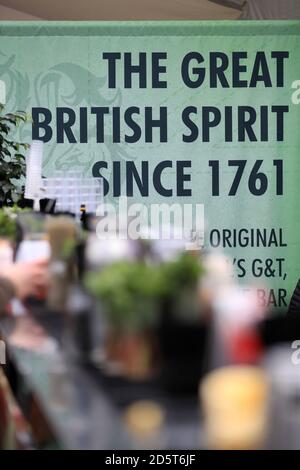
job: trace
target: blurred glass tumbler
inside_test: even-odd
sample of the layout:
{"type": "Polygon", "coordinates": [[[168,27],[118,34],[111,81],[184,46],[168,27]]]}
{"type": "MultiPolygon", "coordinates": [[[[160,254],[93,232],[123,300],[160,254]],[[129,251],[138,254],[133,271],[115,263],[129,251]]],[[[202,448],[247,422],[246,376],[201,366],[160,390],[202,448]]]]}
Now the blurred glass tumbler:
{"type": "Polygon", "coordinates": [[[261,369],[249,366],[231,366],[218,369],[208,374],[200,386],[200,393],[203,406],[207,443],[210,448],[226,450],[252,450],[262,448],[266,439],[268,415],[267,410],[268,386],[265,375],[261,369]]]}
{"type": "Polygon", "coordinates": [[[163,442],[163,429],[165,422],[165,412],[159,404],[149,400],[143,400],[134,402],[125,410],[124,419],[127,430],[129,431],[134,440],[133,442],[134,448],[141,449],[160,449],[163,442]]]}
{"type": "Polygon", "coordinates": [[[269,349],[264,357],[263,364],[269,379],[271,389],[270,406],[271,415],[270,422],[271,423],[269,440],[270,440],[270,449],[299,450],[300,446],[300,381],[298,355],[299,348],[298,339],[295,343],[289,344],[290,343],[276,345],[269,349]]]}
{"type": "Polygon", "coordinates": [[[11,264],[13,261],[13,250],[11,241],[0,238],[0,269],[1,269],[5,266],[11,264]]]}
{"type": "Polygon", "coordinates": [[[37,240],[44,240],[46,235],[45,230],[46,216],[41,213],[30,211],[25,211],[17,214],[17,221],[21,231],[23,240],[29,240],[33,241],[37,240]]]}
{"type": "Polygon", "coordinates": [[[47,228],[51,250],[50,269],[50,279],[48,295],[48,306],[51,310],[62,312],[66,310],[66,305],[68,294],[70,284],[74,278],[75,274],[75,267],[73,261],[72,254],[75,248],[77,233],[77,229],[76,224],[73,218],[65,216],[61,216],[57,217],[51,218],[47,221],[47,228]]]}

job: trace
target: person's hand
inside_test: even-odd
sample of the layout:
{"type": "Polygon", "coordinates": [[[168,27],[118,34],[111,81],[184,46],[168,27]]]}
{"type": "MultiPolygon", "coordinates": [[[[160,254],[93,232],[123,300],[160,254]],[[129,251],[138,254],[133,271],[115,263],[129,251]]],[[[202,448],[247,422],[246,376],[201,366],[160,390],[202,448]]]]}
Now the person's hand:
{"type": "Polygon", "coordinates": [[[40,296],[41,292],[44,292],[48,284],[48,260],[36,260],[38,261],[22,262],[18,262],[10,265],[5,268],[5,277],[9,279],[15,288],[17,297],[21,299],[31,296],[40,296]]]}

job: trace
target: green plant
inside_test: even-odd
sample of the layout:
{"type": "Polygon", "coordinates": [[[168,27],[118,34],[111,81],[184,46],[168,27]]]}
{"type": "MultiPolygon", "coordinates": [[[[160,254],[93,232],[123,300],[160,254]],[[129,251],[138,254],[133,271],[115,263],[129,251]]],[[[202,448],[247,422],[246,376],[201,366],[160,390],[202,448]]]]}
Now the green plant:
{"type": "Polygon", "coordinates": [[[8,239],[12,241],[15,241],[19,234],[18,231],[20,228],[19,215],[30,213],[32,209],[26,208],[21,208],[14,204],[13,206],[5,207],[0,208],[0,237],[8,239]]]}
{"type": "Polygon", "coordinates": [[[24,111],[18,111],[15,113],[4,113],[4,105],[0,104],[0,204],[5,205],[11,205],[19,200],[22,194],[21,180],[25,175],[26,166],[25,161],[25,156],[21,153],[21,149],[26,150],[29,148],[29,144],[15,141],[12,135],[16,127],[18,127],[20,123],[24,123],[29,120],[29,116],[24,111]]]}
{"type": "Polygon", "coordinates": [[[196,293],[197,283],[202,270],[199,260],[188,253],[182,253],[178,259],[167,263],[159,264],[148,264],[142,261],[129,262],[125,261],[114,263],[104,268],[99,272],[89,274],[86,278],[86,285],[89,291],[104,303],[109,322],[118,331],[140,331],[154,325],[160,312],[160,302],[164,299],[174,300],[182,293],[196,293]]]}
{"type": "Polygon", "coordinates": [[[157,302],[164,290],[160,267],[156,265],[147,264],[141,261],[133,262],[122,261],[110,265],[104,268],[98,273],[92,273],[87,276],[86,281],[87,288],[97,297],[101,299],[106,307],[106,311],[110,323],[117,331],[140,331],[148,328],[154,325],[158,314],[157,302]]]}
{"type": "Polygon", "coordinates": [[[199,278],[204,270],[198,258],[192,255],[188,252],[184,252],[176,259],[168,262],[162,265],[162,274],[164,282],[165,295],[170,298],[177,296],[178,292],[183,290],[196,288],[199,278]]]}
{"type": "Polygon", "coordinates": [[[8,208],[1,208],[0,211],[0,238],[5,238],[14,241],[16,237],[16,232],[17,228],[16,221],[16,214],[8,208]]]}

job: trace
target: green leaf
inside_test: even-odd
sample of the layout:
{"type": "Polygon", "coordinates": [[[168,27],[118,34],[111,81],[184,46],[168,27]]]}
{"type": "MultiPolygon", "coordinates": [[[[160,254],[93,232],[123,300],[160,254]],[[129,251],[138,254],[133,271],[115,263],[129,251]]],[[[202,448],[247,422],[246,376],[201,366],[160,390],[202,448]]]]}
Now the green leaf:
{"type": "Polygon", "coordinates": [[[0,132],[2,132],[6,134],[7,136],[10,130],[10,128],[8,126],[2,125],[0,127],[0,132]]]}
{"type": "Polygon", "coordinates": [[[30,144],[26,143],[20,143],[18,144],[24,148],[24,149],[28,150],[30,148],[30,144]]]}
{"type": "Polygon", "coordinates": [[[8,156],[11,156],[11,153],[7,148],[3,147],[2,150],[3,153],[8,156]]]}
{"type": "Polygon", "coordinates": [[[25,160],[25,156],[19,153],[17,153],[13,156],[18,160],[25,160]]]}
{"type": "MultiPolygon", "coordinates": [[[[25,175],[26,170],[25,157],[20,151],[20,148],[27,150],[30,146],[26,143],[15,141],[13,137],[9,137],[15,131],[14,127],[19,125],[29,120],[29,116],[26,112],[18,110],[18,111],[14,113],[10,112],[0,116],[0,189],[0,201],[5,204],[19,200],[20,196],[24,190],[20,186],[20,181],[25,175]]],[[[0,109],[1,113],[5,108],[1,104],[0,109]]]]}
{"type": "Polygon", "coordinates": [[[17,117],[16,119],[4,118],[3,117],[3,121],[8,122],[14,126],[16,126],[17,121],[17,117]]]}

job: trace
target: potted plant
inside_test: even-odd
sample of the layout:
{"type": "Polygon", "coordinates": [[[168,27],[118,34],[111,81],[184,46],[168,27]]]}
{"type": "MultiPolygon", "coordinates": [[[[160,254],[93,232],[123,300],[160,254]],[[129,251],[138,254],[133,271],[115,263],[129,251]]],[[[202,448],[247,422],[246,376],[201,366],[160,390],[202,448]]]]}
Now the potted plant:
{"type": "Polygon", "coordinates": [[[29,149],[29,144],[16,141],[14,138],[13,133],[20,123],[28,122],[29,117],[24,111],[18,111],[15,113],[4,113],[4,105],[0,104],[0,206],[12,205],[20,200],[23,194],[22,179],[25,175],[26,166],[25,161],[25,157],[21,151],[29,149]]]}
{"type": "Polygon", "coordinates": [[[9,240],[10,242],[14,242],[16,237],[16,229],[17,231],[16,222],[16,214],[9,208],[0,208],[0,239],[3,240],[9,240]]]}
{"type": "Polygon", "coordinates": [[[207,328],[206,323],[202,321],[198,290],[199,282],[203,273],[203,269],[200,258],[191,252],[183,252],[178,258],[166,263],[162,267],[165,286],[165,292],[158,332],[161,357],[161,379],[165,387],[173,392],[184,393],[196,393],[200,377],[203,371],[206,343],[207,328]]]}
{"type": "Polygon", "coordinates": [[[165,285],[165,296],[166,300],[170,305],[170,312],[174,318],[176,318],[184,323],[197,321],[199,317],[199,307],[197,287],[203,270],[199,258],[191,252],[186,251],[180,254],[177,258],[162,265],[162,273],[165,285]]]}
{"type": "Polygon", "coordinates": [[[134,379],[145,379],[150,377],[153,370],[154,352],[151,333],[157,322],[159,314],[159,303],[164,287],[162,280],[160,267],[141,260],[135,261],[124,261],[116,262],[104,268],[99,273],[90,273],[85,280],[88,288],[95,296],[99,298],[104,306],[109,330],[106,343],[106,349],[107,359],[116,362],[121,369],[121,374],[134,379]]]}
{"type": "Polygon", "coordinates": [[[9,207],[0,208],[0,263],[2,266],[9,263],[13,261],[14,251],[16,246],[17,228],[16,215],[9,207]]]}
{"type": "Polygon", "coordinates": [[[6,206],[0,207],[0,247],[2,264],[5,260],[11,262],[15,257],[17,253],[19,245],[23,238],[24,234],[22,229],[22,225],[20,222],[20,218],[29,214],[30,214],[30,210],[26,208],[21,208],[15,204],[16,205],[10,206],[6,206]]]}

